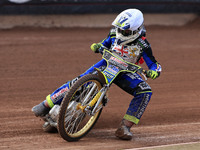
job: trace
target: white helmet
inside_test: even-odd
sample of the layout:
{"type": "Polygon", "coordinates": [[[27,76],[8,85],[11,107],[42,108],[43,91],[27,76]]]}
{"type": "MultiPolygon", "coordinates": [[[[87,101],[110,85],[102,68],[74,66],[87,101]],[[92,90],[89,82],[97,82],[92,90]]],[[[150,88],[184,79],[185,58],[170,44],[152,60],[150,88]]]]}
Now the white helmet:
{"type": "Polygon", "coordinates": [[[127,44],[133,41],[138,38],[141,34],[144,27],[143,23],[144,21],[143,15],[141,11],[137,9],[127,9],[120,13],[113,22],[112,25],[116,27],[116,37],[118,41],[118,44],[123,45],[127,44]]]}

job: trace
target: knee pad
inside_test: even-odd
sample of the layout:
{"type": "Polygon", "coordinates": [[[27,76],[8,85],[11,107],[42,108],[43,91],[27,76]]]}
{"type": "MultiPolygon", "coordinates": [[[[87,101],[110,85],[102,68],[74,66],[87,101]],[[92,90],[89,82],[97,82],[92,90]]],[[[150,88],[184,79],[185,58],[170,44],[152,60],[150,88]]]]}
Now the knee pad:
{"type": "Polygon", "coordinates": [[[152,92],[151,88],[147,82],[143,81],[144,82],[140,82],[137,87],[138,87],[136,91],[137,94],[140,93],[152,92]]]}

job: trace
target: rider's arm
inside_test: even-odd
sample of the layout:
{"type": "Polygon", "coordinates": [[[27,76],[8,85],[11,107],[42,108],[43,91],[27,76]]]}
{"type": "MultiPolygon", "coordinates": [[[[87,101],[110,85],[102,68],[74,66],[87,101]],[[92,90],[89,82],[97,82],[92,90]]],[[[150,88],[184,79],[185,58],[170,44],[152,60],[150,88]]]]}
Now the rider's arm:
{"type": "Polygon", "coordinates": [[[114,28],[112,28],[109,33],[107,37],[107,38],[104,39],[101,43],[103,46],[109,49],[110,49],[112,44],[114,43],[116,36],[116,29],[114,28]]]}
{"type": "Polygon", "coordinates": [[[162,69],[161,70],[161,65],[158,63],[153,55],[151,47],[147,40],[145,38],[145,42],[148,43],[148,47],[147,47],[144,49],[142,54],[143,58],[147,65],[150,71],[151,70],[155,71],[159,74],[157,75],[159,76],[162,69]]]}

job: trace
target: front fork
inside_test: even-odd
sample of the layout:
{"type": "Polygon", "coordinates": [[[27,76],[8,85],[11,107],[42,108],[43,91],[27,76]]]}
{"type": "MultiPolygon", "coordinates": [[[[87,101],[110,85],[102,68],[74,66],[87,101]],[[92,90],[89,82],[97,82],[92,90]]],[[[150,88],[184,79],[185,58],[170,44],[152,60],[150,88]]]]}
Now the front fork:
{"type": "Polygon", "coordinates": [[[103,87],[101,89],[95,96],[92,100],[87,106],[83,106],[80,104],[77,105],[77,109],[81,109],[83,113],[84,112],[87,112],[88,114],[94,116],[92,115],[96,115],[94,114],[99,111],[103,106],[102,100],[106,97],[106,94],[109,88],[109,84],[108,84],[103,87]]]}
{"type": "Polygon", "coordinates": [[[93,105],[92,107],[91,105],[92,108],[93,107],[94,106],[94,108],[95,109],[92,109],[92,111],[91,115],[93,115],[97,112],[103,107],[103,103],[102,102],[103,98],[106,98],[106,94],[109,88],[109,85],[107,85],[103,87],[97,94],[90,103],[89,105],[89,107],[90,107],[90,104],[93,105]],[[96,103],[95,107],[94,104],[96,103]],[[97,97],[96,99],[94,98],[97,97]]]}

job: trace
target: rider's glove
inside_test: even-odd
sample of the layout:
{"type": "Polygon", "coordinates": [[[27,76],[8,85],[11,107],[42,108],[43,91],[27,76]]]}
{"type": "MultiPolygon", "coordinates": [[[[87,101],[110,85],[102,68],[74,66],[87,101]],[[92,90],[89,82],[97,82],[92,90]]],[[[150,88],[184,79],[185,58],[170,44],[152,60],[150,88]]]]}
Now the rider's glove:
{"type": "Polygon", "coordinates": [[[99,43],[93,43],[90,48],[91,48],[92,51],[96,53],[99,53],[99,48],[103,45],[99,43]]]}
{"type": "Polygon", "coordinates": [[[147,77],[153,79],[153,80],[157,78],[159,75],[160,74],[156,71],[152,70],[148,70],[146,74],[147,77]]]}

